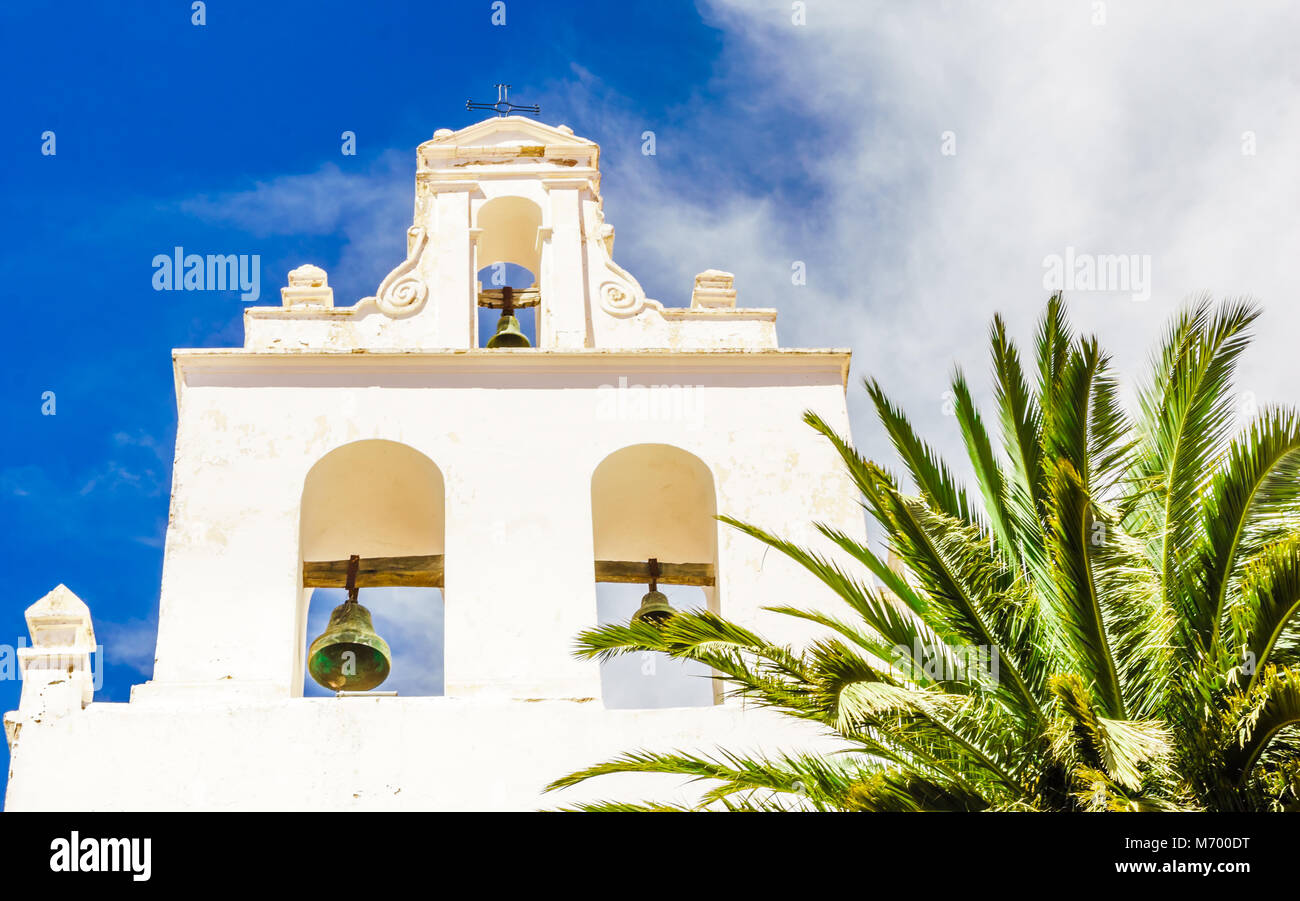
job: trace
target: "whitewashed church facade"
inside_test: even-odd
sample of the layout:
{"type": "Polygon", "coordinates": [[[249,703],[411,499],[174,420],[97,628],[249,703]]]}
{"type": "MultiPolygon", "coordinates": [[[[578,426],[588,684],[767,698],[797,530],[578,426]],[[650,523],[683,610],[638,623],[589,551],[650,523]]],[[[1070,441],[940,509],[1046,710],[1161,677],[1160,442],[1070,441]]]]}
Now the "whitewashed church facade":
{"type": "Polygon", "coordinates": [[[811,408],[846,435],[847,350],[780,348],[773,310],[740,308],[730,274],[712,269],[698,276],[688,305],[661,305],[613,260],[613,229],[603,219],[598,146],[569,130],[510,115],[439,133],[419,147],[414,214],[405,256],[369,298],[337,307],[323,270],[307,265],[291,272],[279,306],[247,309],[244,347],[173,351],[179,420],[153,679],[133,687],[129,704],[94,701],[90,678],[94,634],[88,607],[62,585],[29,609],[20,707],[4,718],[11,754],[7,809],[41,809],[538,809],[592,797],[687,798],[696,790],[669,777],[619,776],[543,796],[550,780],[624,751],[640,748],[788,749],[819,740],[805,725],[728,700],[702,707],[614,711],[602,704],[598,664],[573,658],[574,637],[596,623],[596,561],[660,561],[698,565],[709,606],[782,642],[804,639],[795,621],[761,610],[767,604],[833,604],[828,591],[785,557],[713,519],[726,513],[813,546],[817,520],[863,539],[863,512],[832,448],[800,419],[811,408]],[[356,554],[363,559],[437,558],[445,603],[445,696],[303,697],[309,570],[356,554]],[[537,277],[518,302],[536,304],[536,347],[488,349],[478,333],[477,307],[492,296],[476,274],[496,261],[519,264],[537,277]],[[647,415],[646,404],[690,389],[692,416],[647,415]]]}

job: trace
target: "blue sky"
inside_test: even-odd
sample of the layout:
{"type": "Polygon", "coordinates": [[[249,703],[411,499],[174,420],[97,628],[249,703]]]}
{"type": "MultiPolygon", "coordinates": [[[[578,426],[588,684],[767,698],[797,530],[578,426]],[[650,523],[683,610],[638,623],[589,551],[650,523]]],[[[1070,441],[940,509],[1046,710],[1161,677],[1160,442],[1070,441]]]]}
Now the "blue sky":
{"type": "MultiPolygon", "coordinates": [[[[108,660],[101,699],[121,701],[151,670],[175,420],[170,348],[240,345],[244,304],[236,292],[154,292],[151,259],[170,250],[261,255],[261,303],[275,304],[287,270],[307,261],[326,267],[340,305],[369,294],[404,253],[417,145],[438,129],[477,122],[464,100],[495,100],[495,82],[511,82],[513,97],[601,144],[606,218],[617,227],[616,257],[663,303],[687,304],[693,274],[711,266],[735,272],[741,306],[776,306],[784,345],[852,347],[855,375],[876,374],[943,451],[957,446],[943,393],[951,366],[961,364],[984,393],[986,322],[1000,310],[1024,339],[1045,300],[1044,259],[1070,251],[1150,257],[1151,299],[1139,304],[1122,292],[1066,292],[1076,321],[1113,350],[1125,377],[1141,374],[1146,346],[1188,294],[1252,295],[1265,306],[1259,341],[1244,365],[1241,388],[1263,403],[1300,397],[1293,345],[1300,322],[1292,260],[1298,257],[1300,126],[1293,41],[1300,19],[1296,5],[1260,0],[1244,12],[1231,2],[806,2],[802,24],[786,0],[614,3],[507,0],[505,26],[493,26],[490,2],[209,2],[206,26],[192,26],[189,2],[128,3],[6,4],[0,9],[0,154],[0,293],[7,316],[0,487],[8,562],[0,644],[26,636],[21,611],[61,581],[89,603],[108,660]],[[343,131],[356,133],[356,156],[340,153],[343,131]],[[55,392],[57,415],[42,416],[42,392],[55,392]],[[656,155],[641,153],[644,130],[656,132],[656,155]],[[55,156],[40,153],[45,131],[55,132],[55,156]],[[805,265],[807,284],[791,284],[792,263],[805,265]]],[[[887,458],[855,384],[849,392],[856,439],[874,456],[887,458]]],[[[19,683],[0,680],[0,708],[16,707],[19,683]]]]}

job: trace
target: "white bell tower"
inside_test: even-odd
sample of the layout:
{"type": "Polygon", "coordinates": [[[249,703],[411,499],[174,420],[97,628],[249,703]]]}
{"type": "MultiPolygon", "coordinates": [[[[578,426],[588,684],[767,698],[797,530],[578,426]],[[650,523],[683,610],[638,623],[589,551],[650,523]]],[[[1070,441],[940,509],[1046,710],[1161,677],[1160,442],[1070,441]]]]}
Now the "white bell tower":
{"type": "MultiPolygon", "coordinates": [[[[726,513],[809,545],[820,545],[814,521],[863,538],[862,509],[833,449],[800,420],[811,409],[846,434],[847,350],[779,348],[773,309],[739,309],[732,275],[708,269],[676,306],[654,301],[612,257],[614,233],[603,216],[598,146],[567,129],[509,115],[436,135],[419,147],[413,220],[402,259],[369,297],[337,307],[325,271],[307,264],[290,273],[280,306],[247,309],[243,348],[174,350],[178,427],[153,679],[134,687],[129,704],[94,701],[82,675],[73,690],[56,690],[58,668],[31,665],[20,709],[5,716],[12,756],[8,809],[534,809],[577,800],[585,789],[544,797],[541,787],[563,774],[626,750],[735,744],[778,751],[817,741],[803,725],[721,700],[707,707],[606,710],[596,663],[572,658],[574,636],[596,623],[596,582],[644,580],[654,559],[664,581],[702,586],[707,605],[782,642],[802,640],[789,620],[761,610],[772,604],[814,605],[831,595],[804,571],[713,518],[726,513]],[[354,585],[438,585],[445,599],[445,696],[303,698],[307,607],[314,587],[343,585],[352,556],[354,585]],[[514,263],[536,276],[516,301],[536,306],[536,347],[485,349],[476,311],[503,295],[476,275],[493,263],[514,263]]],[[[62,587],[55,595],[63,645],[42,653],[82,659],[91,613],[62,587]]],[[[678,788],[649,777],[626,777],[629,791],[672,797],[678,788]]],[[[31,612],[40,624],[55,616],[49,597],[31,612]]]]}

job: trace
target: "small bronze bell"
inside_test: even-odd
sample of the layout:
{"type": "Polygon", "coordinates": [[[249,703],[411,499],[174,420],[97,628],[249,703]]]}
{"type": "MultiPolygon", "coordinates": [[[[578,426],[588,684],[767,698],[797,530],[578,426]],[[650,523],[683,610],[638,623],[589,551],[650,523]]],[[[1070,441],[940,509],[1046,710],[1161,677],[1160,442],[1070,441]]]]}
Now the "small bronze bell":
{"type": "Polygon", "coordinates": [[[660,625],[673,615],[675,611],[664,594],[657,589],[657,581],[660,574],[660,567],[656,558],[651,558],[649,562],[651,578],[650,585],[650,590],[643,598],[640,606],[632,617],[632,623],[645,623],[653,625],[660,625]]]}
{"type": "Polygon", "coordinates": [[[673,615],[675,611],[664,594],[656,590],[652,590],[643,597],[641,604],[633,616],[633,621],[657,625],[661,623],[673,615]]]}
{"type": "Polygon", "coordinates": [[[311,643],[308,652],[308,669],[313,679],[325,688],[337,691],[368,691],[383,683],[389,674],[391,666],[391,652],[386,642],[375,633],[368,609],[358,603],[355,579],[360,557],[353,556],[349,561],[347,601],[333,610],[326,630],[311,643]]]}
{"type": "Polygon", "coordinates": [[[517,318],[514,314],[513,289],[509,286],[502,288],[502,312],[495,333],[486,343],[486,348],[531,348],[531,343],[522,330],[517,318]]]}
{"type": "Polygon", "coordinates": [[[491,348],[526,348],[531,347],[531,342],[521,329],[517,317],[503,312],[494,335],[487,342],[486,347],[491,348]]]}

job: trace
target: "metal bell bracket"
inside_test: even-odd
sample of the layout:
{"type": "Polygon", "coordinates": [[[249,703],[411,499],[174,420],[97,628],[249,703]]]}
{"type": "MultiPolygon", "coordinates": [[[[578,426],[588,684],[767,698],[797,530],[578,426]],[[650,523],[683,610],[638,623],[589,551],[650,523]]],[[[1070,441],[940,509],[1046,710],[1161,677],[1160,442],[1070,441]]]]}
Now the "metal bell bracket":
{"type": "Polygon", "coordinates": [[[536,306],[540,303],[540,291],[533,289],[516,290],[508,285],[499,289],[488,289],[480,292],[478,296],[478,305],[490,309],[501,309],[504,315],[512,315],[515,309],[536,306]]]}
{"type": "Polygon", "coordinates": [[[649,576],[649,592],[642,598],[642,602],[633,615],[632,623],[647,623],[658,625],[674,614],[672,606],[667,597],[658,590],[658,582],[662,574],[658,558],[650,558],[646,566],[649,576]]]}
{"type": "Polygon", "coordinates": [[[346,579],[347,603],[352,604],[358,604],[359,589],[356,584],[360,561],[360,555],[351,555],[349,559],[346,579]]]}
{"type": "MultiPolygon", "coordinates": [[[[507,286],[500,289],[501,300],[500,304],[501,314],[495,333],[486,343],[486,347],[491,349],[506,348],[528,348],[533,345],[522,331],[514,314],[517,306],[513,288],[507,286]]],[[[490,299],[486,306],[495,307],[490,299]]]]}

